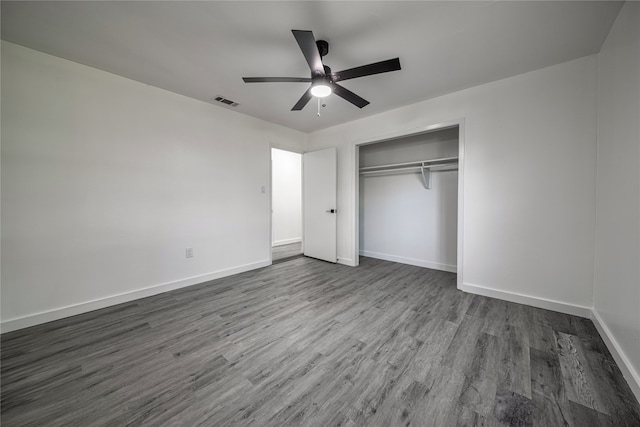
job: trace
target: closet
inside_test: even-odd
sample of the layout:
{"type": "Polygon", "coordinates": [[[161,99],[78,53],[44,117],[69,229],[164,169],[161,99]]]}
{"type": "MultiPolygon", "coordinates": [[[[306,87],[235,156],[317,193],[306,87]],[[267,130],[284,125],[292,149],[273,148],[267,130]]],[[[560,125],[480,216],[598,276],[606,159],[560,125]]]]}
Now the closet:
{"type": "Polygon", "coordinates": [[[457,272],[458,180],[459,127],[455,127],[359,146],[359,241],[360,255],[441,270],[457,272]]]}

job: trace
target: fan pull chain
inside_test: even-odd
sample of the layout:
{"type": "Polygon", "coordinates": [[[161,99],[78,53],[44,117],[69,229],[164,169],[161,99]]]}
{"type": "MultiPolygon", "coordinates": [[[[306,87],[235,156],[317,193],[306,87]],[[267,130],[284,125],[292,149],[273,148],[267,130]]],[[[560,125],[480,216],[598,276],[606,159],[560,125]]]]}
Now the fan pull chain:
{"type": "Polygon", "coordinates": [[[325,107],[326,107],[326,103],[324,101],[325,98],[322,98],[322,102],[320,97],[317,98],[318,102],[318,109],[317,116],[321,116],[320,111],[320,106],[325,107]]]}

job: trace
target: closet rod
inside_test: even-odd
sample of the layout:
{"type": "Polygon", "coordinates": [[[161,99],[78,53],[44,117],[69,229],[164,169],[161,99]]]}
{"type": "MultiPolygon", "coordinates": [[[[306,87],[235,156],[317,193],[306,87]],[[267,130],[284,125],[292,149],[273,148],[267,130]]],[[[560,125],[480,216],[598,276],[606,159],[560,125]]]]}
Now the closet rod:
{"type": "Polygon", "coordinates": [[[445,164],[444,165],[440,165],[425,165],[424,167],[420,166],[405,167],[395,168],[390,168],[378,170],[361,170],[360,174],[363,175],[378,174],[388,172],[392,172],[408,170],[415,170],[417,174],[423,169],[433,169],[430,171],[434,172],[452,170],[458,170],[458,164],[453,164],[449,165],[445,164]]]}
{"type": "Polygon", "coordinates": [[[404,164],[407,165],[415,164],[415,166],[395,167],[388,166],[385,168],[378,166],[379,167],[360,168],[360,174],[362,175],[383,174],[391,172],[404,171],[410,171],[414,170],[416,172],[421,173],[423,179],[424,185],[427,190],[431,189],[431,172],[439,172],[449,170],[457,170],[458,166],[457,162],[441,162],[438,164],[425,164],[429,162],[421,162],[420,164],[416,164],[417,162],[404,164]]]}
{"type": "Polygon", "coordinates": [[[417,161],[402,163],[390,164],[384,165],[363,167],[359,168],[360,171],[364,171],[378,169],[399,167],[403,166],[416,165],[415,167],[422,167],[423,164],[435,163],[440,162],[448,162],[457,161],[459,157],[447,157],[445,158],[434,159],[428,160],[417,161]]]}

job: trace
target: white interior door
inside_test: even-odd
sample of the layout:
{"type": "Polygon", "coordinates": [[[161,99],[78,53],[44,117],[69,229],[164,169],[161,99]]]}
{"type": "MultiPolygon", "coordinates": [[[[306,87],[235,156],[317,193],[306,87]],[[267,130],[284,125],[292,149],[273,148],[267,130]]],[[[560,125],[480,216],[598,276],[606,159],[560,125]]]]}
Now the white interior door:
{"type": "Polygon", "coordinates": [[[336,195],[337,191],[337,158],[336,147],[326,149],[303,154],[303,182],[304,216],[304,255],[335,263],[337,259],[336,195]]]}

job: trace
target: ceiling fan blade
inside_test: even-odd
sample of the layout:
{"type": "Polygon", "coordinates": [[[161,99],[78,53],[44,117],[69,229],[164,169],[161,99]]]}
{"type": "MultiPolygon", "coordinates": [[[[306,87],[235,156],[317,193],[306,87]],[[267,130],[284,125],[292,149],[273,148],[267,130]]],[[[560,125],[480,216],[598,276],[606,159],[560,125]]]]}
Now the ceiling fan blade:
{"type": "Polygon", "coordinates": [[[335,83],[331,85],[334,93],[344,99],[360,108],[362,108],[370,103],[369,102],[347,89],[335,83]]]}
{"type": "Polygon", "coordinates": [[[246,83],[250,83],[273,82],[302,82],[307,83],[311,82],[311,78],[284,77],[243,77],[243,81],[246,83]]]}
{"type": "Polygon", "coordinates": [[[332,74],[333,81],[340,81],[377,74],[382,73],[399,70],[401,69],[399,58],[396,58],[370,64],[345,70],[332,74]]]}
{"type": "Polygon", "coordinates": [[[298,111],[302,110],[311,99],[312,98],[311,91],[311,86],[302,96],[292,109],[292,111],[298,111]]]}
{"type": "Polygon", "coordinates": [[[323,66],[321,57],[314,37],[312,31],[300,30],[292,30],[292,32],[311,70],[313,76],[319,75],[321,76],[325,76],[324,66],[323,66]]]}

